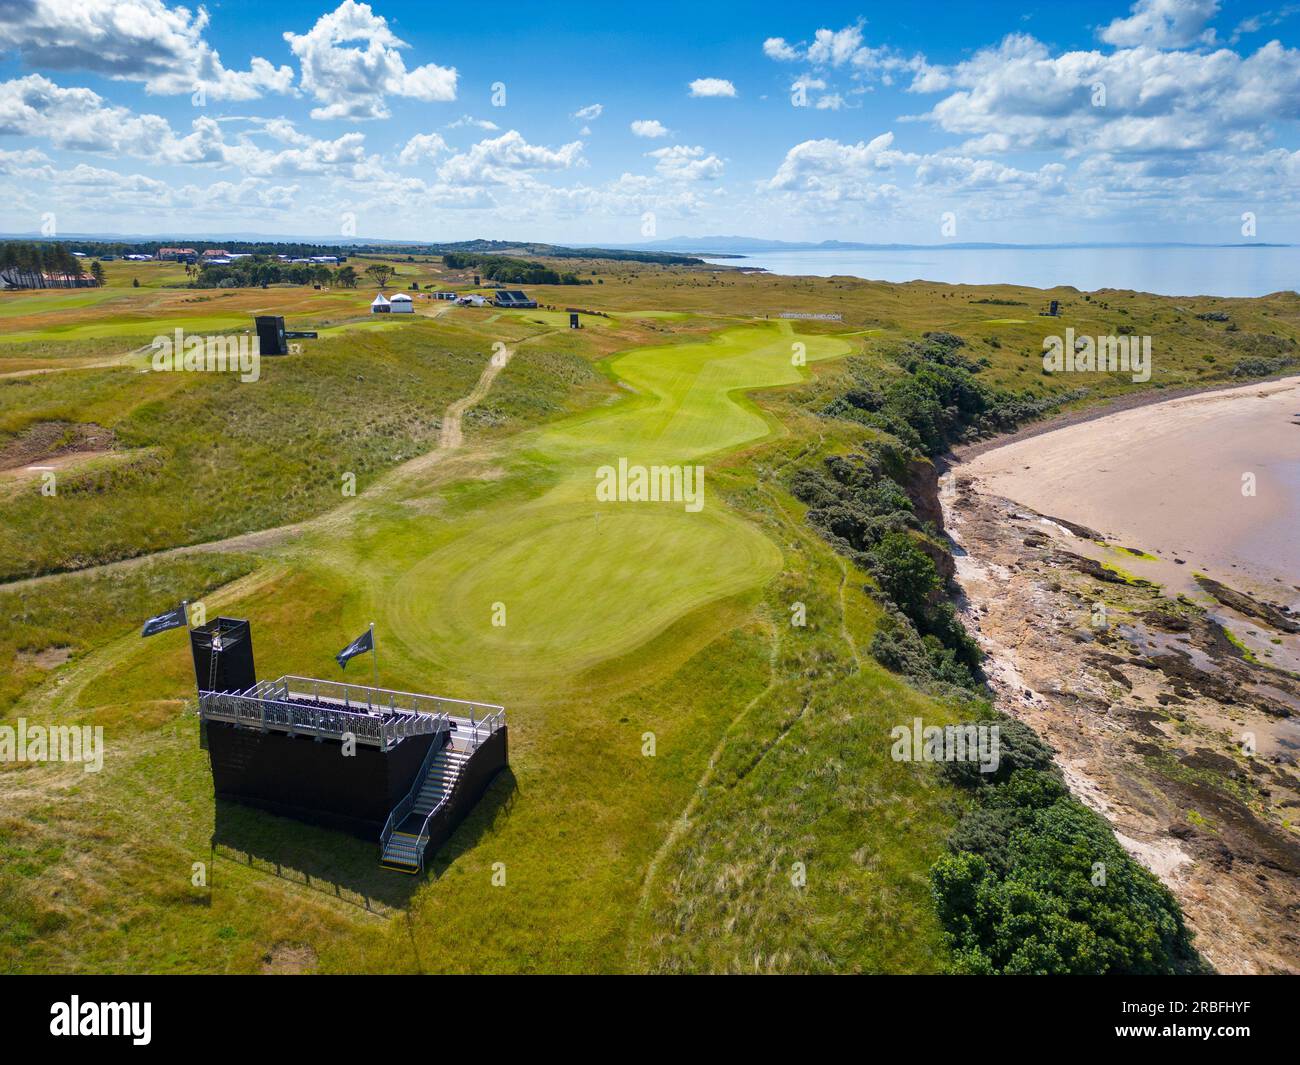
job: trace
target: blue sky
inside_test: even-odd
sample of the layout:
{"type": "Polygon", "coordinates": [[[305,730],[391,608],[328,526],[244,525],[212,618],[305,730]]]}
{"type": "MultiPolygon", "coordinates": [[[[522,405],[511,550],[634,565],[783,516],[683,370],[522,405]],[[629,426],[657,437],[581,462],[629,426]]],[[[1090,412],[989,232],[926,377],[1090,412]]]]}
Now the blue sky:
{"type": "Polygon", "coordinates": [[[600,4],[495,5],[460,9],[396,2],[232,0],[189,9],[160,0],[3,0],[0,23],[0,231],[233,232],[457,240],[473,237],[619,243],[704,234],[877,241],[1300,240],[1300,3],[1155,0],[1109,4],[600,4]]]}

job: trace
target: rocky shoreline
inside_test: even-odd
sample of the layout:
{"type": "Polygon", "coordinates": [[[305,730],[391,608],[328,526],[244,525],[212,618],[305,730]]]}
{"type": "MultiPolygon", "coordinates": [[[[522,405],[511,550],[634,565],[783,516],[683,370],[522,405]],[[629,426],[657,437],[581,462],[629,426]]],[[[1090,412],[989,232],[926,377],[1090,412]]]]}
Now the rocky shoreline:
{"type": "MultiPolygon", "coordinates": [[[[1049,517],[991,493],[958,465],[944,472],[937,485],[943,528],[952,541],[961,618],[988,655],[985,667],[1000,710],[1026,722],[1056,749],[1058,762],[1075,796],[1109,819],[1121,843],[1175,892],[1204,956],[1222,973],[1297,973],[1300,967],[1300,676],[1260,662],[1203,605],[1096,559],[1099,536],[1083,526],[1049,517]]],[[[1211,591],[1220,604],[1273,643],[1296,641],[1293,613],[1220,584],[1211,591]]]]}

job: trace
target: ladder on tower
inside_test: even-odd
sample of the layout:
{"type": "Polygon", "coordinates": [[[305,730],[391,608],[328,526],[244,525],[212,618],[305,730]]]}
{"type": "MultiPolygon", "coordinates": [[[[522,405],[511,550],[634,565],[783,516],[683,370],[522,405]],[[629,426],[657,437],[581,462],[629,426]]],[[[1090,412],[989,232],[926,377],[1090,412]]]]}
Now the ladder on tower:
{"type": "Polygon", "coordinates": [[[219,632],[214,631],[212,635],[210,647],[210,662],[208,691],[215,691],[219,657],[222,649],[220,639],[219,632]]]}

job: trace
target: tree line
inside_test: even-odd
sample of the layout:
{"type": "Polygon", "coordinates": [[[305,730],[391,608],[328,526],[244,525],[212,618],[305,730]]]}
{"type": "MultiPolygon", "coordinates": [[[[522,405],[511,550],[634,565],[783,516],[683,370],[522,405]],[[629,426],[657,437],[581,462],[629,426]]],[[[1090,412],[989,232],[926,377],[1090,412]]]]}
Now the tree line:
{"type": "Polygon", "coordinates": [[[487,279],[503,283],[520,284],[577,285],[586,283],[573,273],[562,273],[540,263],[503,256],[483,255],[456,252],[443,255],[444,266],[454,269],[472,269],[487,279]]]}
{"type": "Polygon", "coordinates": [[[264,287],[274,284],[318,285],[325,287],[356,288],[360,277],[354,268],[347,263],[335,270],[324,264],[286,263],[260,255],[236,260],[228,264],[202,264],[186,267],[187,275],[193,275],[192,286],[202,288],[241,288],[264,287]]]}
{"type": "Polygon", "coordinates": [[[65,245],[59,243],[5,242],[0,248],[0,274],[11,284],[21,288],[79,287],[88,275],[100,286],[104,283],[103,269],[99,261],[93,261],[88,269],[81,259],[71,253],[65,245]]]}

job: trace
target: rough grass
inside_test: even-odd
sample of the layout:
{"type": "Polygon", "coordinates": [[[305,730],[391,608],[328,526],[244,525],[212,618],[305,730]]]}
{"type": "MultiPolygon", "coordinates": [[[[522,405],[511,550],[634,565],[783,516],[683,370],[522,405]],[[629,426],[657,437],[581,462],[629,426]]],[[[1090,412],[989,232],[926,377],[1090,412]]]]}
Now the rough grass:
{"type": "MultiPolygon", "coordinates": [[[[475,334],[420,321],[395,334],[355,333],[315,342],[307,354],[262,360],[260,381],[244,383],[231,373],[141,373],[134,367],[44,375],[6,380],[0,388],[0,431],[14,434],[45,421],[91,422],[114,430],[120,449],[140,452],[140,460],[97,473],[71,472],[59,476],[54,497],[41,495],[39,483],[0,501],[0,577],[12,578],[75,568],[303,520],[343,501],[344,474],[352,474],[359,493],[380,473],[431,448],[447,403],[469,391],[492,353],[489,345],[475,334]]],[[[538,403],[558,409],[570,388],[526,358],[510,371],[519,382],[512,393],[520,412],[499,401],[494,409],[503,423],[539,416],[538,403]]]]}

